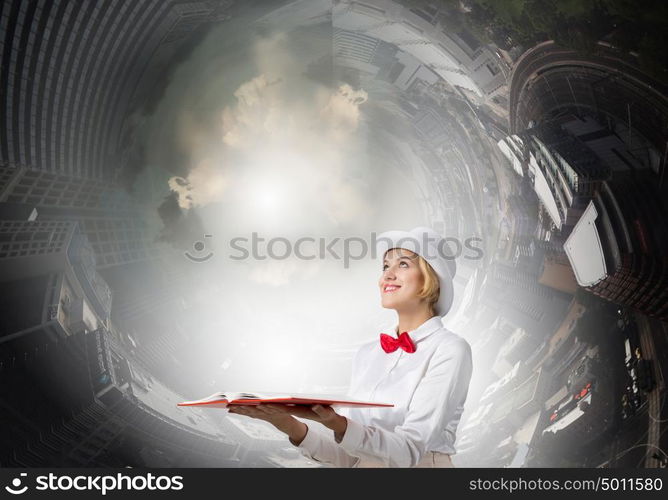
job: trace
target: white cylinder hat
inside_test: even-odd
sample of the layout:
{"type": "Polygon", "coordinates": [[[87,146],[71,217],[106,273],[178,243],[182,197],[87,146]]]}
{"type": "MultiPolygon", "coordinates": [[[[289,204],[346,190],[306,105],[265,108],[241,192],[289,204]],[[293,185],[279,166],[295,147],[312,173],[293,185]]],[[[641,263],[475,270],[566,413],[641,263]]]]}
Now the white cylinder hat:
{"type": "Polygon", "coordinates": [[[438,300],[435,306],[435,311],[438,316],[443,316],[448,313],[452,305],[454,296],[453,289],[453,282],[456,272],[455,254],[446,240],[433,229],[426,227],[416,227],[409,231],[393,230],[381,233],[376,240],[376,248],[379,256],[382,260],[386,252],[393,248],[401,248],[409,250],[419,255],[430,264],[439,278],[440,291],[438,300]]]}

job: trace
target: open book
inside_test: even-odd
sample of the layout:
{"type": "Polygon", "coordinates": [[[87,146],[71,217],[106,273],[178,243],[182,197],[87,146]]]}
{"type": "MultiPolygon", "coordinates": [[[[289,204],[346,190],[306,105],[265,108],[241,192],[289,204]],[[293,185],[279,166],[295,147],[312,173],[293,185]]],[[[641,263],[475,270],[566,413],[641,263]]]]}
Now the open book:
{"type": "Polygon", "coordinates": [[[393,407],[393,404],[360,401],[351,399],[346,396],[329,395],[295,394],[266,393],[218,392],[206,398],[200,400],[178,403],[177,406],[196,406],[220,408],[225,408],[229,405],[256,405],[262,403],[282,404],[293,405],[313,405],[318,404],[342,407],[393,407]]]}

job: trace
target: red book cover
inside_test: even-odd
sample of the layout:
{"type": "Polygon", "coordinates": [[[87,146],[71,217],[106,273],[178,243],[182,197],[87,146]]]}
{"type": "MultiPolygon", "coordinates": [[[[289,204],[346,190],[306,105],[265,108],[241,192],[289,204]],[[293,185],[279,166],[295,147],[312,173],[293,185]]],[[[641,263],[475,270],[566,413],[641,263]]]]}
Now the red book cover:
{"type": "Polygon", "coordinates": [[[316,404],[329,405],[341,407],[393,407],[393,404],[376,402],[368,402],[351,399],[347,396],[329,395],[267,393],[218,392],[206,398],[194,401],[190,401],[178,403],[177,406],[193,406],[202,407],[225,408],[230,405],[254,405],[265,403],[295,405],[312,405],[316,404]]]}

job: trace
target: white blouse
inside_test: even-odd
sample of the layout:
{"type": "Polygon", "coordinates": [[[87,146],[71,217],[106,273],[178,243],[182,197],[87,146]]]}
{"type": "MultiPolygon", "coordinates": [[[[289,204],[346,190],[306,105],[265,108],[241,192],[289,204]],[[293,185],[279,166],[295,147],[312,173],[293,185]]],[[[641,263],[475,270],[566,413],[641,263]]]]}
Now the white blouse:
{"type": "MultiPolygon", "coordinates": [[[[462,414],[472,373],[472,358],[470,345],[466,340],[444,327],[440,316],[434,316],[412,331],[408,332],[416,347],[415,353],[408,353],[400,348],[389,354],[382,349],[378,338],[361,346],[353,360],[350,387],[347,394],[350,398],[391,404],[395,407],[365,408],[335,408],[336,412],[348,418],[347,427],[341,443],[336,443],[333,431],[315,421],[298,418],[309,426],[307,434],[298,447],[301,453],[308,458],[337,467],[356,467],[363,456],[383,463],[389,467],[415,467],[426,453],[432,451],[455,455],[456,430],[462,414]]],[[[396,331],[396,327],[383,333],[391,335],[396,331]]]]}

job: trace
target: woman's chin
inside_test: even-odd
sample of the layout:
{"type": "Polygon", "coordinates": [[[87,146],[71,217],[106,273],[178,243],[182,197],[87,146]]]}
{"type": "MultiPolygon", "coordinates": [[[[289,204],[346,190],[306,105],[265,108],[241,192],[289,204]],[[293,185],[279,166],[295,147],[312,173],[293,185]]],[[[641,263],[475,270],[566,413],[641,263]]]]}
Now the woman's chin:
{"type": "Polygon", "coordinates": [[[397,302],[393,301],[381,301],[381,306],[384,308],[390,309],[394,309],[396,310],[399,304],[397,302]]]}

